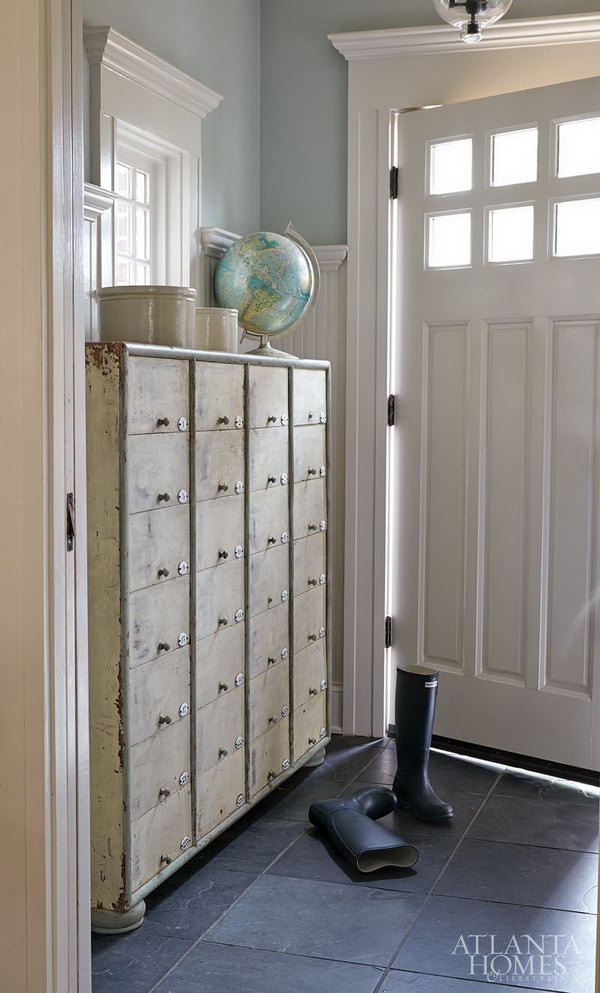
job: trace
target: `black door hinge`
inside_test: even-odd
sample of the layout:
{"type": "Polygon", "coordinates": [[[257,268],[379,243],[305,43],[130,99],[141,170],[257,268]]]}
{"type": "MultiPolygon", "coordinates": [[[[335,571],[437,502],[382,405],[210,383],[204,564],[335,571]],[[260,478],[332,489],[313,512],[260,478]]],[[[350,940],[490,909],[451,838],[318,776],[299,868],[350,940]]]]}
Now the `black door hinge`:
{"type": "Polygon", "coordinates": [[[392,617],[388,615],[385,619],[385,649],[391,648],[392,644],[392,617]]]}
{"type": "Polygon", "coordinates": [[[392,166],[390,169],[390,199],[394,200],[398,199],[399,191],[399,170],[398,166],[392,166]]]}
{"type": "Polygon", "coordinates": [[[387,414],[387,423],[389,427],[394,426],[396,421],[396,395],[391,393],[388,397],[387,414]]]}
{"type": "Polygon", "coordinates": [[[75,539],[75,522],[74,499],[74,493],[68,493],[66,499],[66,546],[67,552],[73,551],[75,539]]]}

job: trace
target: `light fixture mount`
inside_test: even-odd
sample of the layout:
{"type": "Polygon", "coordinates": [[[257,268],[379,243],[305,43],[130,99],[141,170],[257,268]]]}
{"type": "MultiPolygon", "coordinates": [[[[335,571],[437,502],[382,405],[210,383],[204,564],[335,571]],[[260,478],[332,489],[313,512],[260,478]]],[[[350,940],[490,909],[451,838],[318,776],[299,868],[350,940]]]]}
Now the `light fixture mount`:
{"type": "Polygon", "coordinates": [[[513,0],[433,0],[433,4],[436,11],[443,20],[459,29],[462,40],[469,44],[481,42],[483,29],[487,26],[497,21],[506,14],[512,4],[513,0]]]}

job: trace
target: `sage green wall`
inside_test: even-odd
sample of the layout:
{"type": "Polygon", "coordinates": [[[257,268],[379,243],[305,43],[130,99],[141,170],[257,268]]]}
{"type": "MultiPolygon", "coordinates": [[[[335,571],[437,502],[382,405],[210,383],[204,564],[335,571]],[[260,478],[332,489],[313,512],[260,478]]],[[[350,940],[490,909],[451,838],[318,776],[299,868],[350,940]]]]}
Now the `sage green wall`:
{"type": "MultiPolygon", "coordinates": [[[[261,227],[280,231],[291,218],[297,229],[314,244],[344,243],[346,239],[347,106],[347,64],[327,40],[327,33],[440,23],[429,0],[261,0],[261,227]]],[[[508,16],[520,18],[598,12],[599,0],[515,0],[508,16]]]]}
{"type": "Polygon", "coordinates": [[[163,58],[224,96],[222,105],[210,114],[203,125],[203,198],[202,223],[244,233],[256,230],[259,224],[260,112],[260,0],[111,0],[83,0],[84,23],[91,26],[108,25],[163,58]]]}

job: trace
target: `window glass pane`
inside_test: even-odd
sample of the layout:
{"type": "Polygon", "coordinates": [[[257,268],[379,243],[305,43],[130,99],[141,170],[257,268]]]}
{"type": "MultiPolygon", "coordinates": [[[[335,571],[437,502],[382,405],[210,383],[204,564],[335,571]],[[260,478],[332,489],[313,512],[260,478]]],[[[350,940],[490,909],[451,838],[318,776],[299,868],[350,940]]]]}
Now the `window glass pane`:
{"type": "Polygon", "coordinates": [[[428,227],[428,265],[432,268],[467,266],[471,264],[471,212],[460,213],[430,216],[428,227]]]}
{"type": "Polygon", "coordinates": [[[489,210],[488,218],[489,229],[488,242],[488,261],[498,263],[533,260],[534,229],[534,205],[489,210]]]}
{"type": "Polygon", "coordinates": [[[504,186],[537,181],[538,165],[538,128],[532,128],[492,135],[492,169],[491,182],[492,186],[504,186]]]}
{"type": "Polygon", "coordinates": [[[563,178],[571,176],[584,175],[600,172],[600,118],[590,118],[582,120],[566,122],[558,126],[558,177],[563,178]]]}
{"type": "Polygon", "coordinates": [[[130,275],[130,262],[123,260],[117,260],[116,271],[116,285],[130,285],[132,282],[130,275]]]}
{"type": "Polygon", "coordinates": [[[131,171],[129,167],[122,163],[118,162],[116,169],[116,192],[121,196],[130,197],[131,193],[131,171]]]}
{"type": "Polygon", "coordinates": [[[122,201],[117,201],[116,207],[117,221],[116,225],[117,243],[117,253],[128,255],[132,253],[131,242],[131,236],[130,209],[128,205],[122,201]]]}
{"type": "Polygon", "coordinates": [[[600,198],[576,200],[560,202],[555,205],[555,221],[554,254],[559,257],[600,254],[600,198]]]}
{"type": "Polygon", "coordinates": [[[141,170],[136,170],[136,186],[135,199],[141,203],[148,203],[149,195],[149,174],[141,170]]]}
{"type": "Polygon", "coordinates": [[[466,138],[432,144],[430,148],[430,194],[437,195],[468,191],[472,189],[472,175],[473,143],[471,138],[466,138]]]}
{"type": "Polygon", "coordinates": [[[143,207],[136,207],[136,250],[135,254],[138,259],[145,260],[149,259],[150,255],[149,220],[149,213],[147,209],[143,207]]]}
{"type": "Polygon", "coordinates": [[[136,272],[135,285],[147,285],[150,281],[150,268],[148,263],[138,263],[136,265],[136,272]]]}

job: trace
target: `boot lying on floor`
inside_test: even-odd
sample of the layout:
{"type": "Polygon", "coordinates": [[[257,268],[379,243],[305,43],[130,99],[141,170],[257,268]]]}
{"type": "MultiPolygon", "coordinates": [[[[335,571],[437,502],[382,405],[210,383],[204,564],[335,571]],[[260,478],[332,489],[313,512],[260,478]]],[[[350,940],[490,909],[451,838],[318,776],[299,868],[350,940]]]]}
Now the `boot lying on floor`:
{"type": "Polygon", "coordinates": [[[435,713],[439,672],[428,667],[416,666],[397,667],[395,706],[396,742],[398,768],[393,785],[399,808],[408,810],[418,819],[430,822],[446,820],[453,816],[453,808],[437,796],[430,784],[428,775],[429,757],[435,713]]]}
{"type": "Polygon", "coordinates": [[[394,794],[384,787],[365,789],[351,797],[321,801],[313,804],[309,809],[308,818],[314,826],[326,832],[340,853],[360,872],[369,873],[385,867],[411,868],[419,858],[417,850],[374,821],[393,811],[397,805],[394,794]]]}

